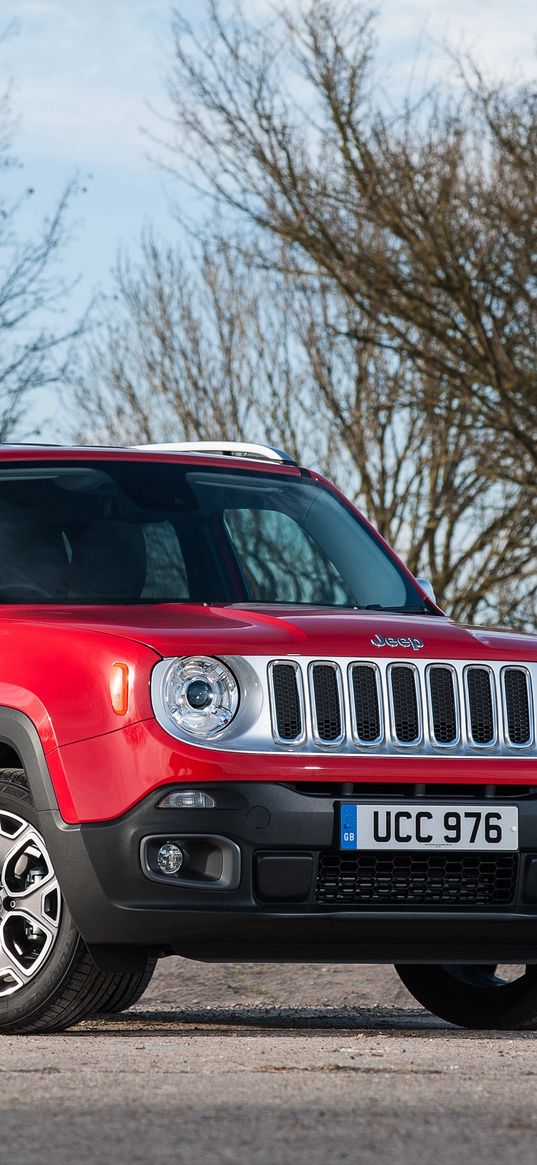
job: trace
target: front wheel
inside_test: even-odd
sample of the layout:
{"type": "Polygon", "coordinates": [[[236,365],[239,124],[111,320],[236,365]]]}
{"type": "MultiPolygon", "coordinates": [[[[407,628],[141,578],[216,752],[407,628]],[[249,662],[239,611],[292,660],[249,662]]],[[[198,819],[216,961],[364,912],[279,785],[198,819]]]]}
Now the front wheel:
{"type": "Polygon", "coordinates": [[[28,791],[19,781],[23,775],[17,770],[9,770],[0,781],[0,1032],[25,1034],[61,1030],[98,1011],[102,1001],[109,995],[109,978],[98,970],[76,928],[62,896],[28,791]]]}
{"type": "Polygon", "coordinates": [[[496,965],[396,965],[396,971],[408,990],[420,1004],[439,1017],[459,1026],[482,1030],[537,1030],[537,965],[504,968],[496,965]]]}

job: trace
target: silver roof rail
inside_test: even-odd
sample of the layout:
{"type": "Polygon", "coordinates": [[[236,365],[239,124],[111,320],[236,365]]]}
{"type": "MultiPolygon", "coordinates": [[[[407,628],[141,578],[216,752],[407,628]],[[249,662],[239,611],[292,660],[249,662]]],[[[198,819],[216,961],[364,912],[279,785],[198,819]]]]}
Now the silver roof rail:
{"type": "Polygon", "coordinates": [[[133,447],[139,451],[179,453],[220,454],[296,465],[296,461],[288,454],[276,448],[259,444],[227,441],[216,442],[206,441],[198,442],[185,442],[138,445],[133,447]]]}

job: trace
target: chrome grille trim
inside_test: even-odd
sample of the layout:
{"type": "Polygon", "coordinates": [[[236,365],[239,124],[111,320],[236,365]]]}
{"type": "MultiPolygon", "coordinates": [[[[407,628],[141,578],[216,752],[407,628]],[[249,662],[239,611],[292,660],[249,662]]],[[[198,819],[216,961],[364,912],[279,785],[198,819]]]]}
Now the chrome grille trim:
{"type": "Polygon", "coordinates": [[[535,704],[531,676],[530,672],[526,666],[514,664],[508,664],[501,669],[501,695],[503,719],[505,734],[511,748],[516,749],[527,749],[534,742],[535,704]],[[528,709],[529,734],[526,743],[512,741],[509,729],[506,684],[507,673],[520,672],[525,678],[528,709]]]}
{"type": "MultiPolygon", "coordinates": [[[[390,755],[536,756],[537,727],[536,717],[537,664],[524,664],[497,662],[428,660],[347,658],[331,659],[293,657],[293,661],[304,680],[304,713],[305,733],[302,739],[293,743],[277,741],[271,732],[270,739],[261,740],[259,731],[250,746],[255,751],[269,751],[277,746],[285,747],[286,751],[313,754],[317,752],[345,755],[390,755]],[[312,676],[315,665],[333,666],[337,677],[341,714],[341,732],[336,740],[325,740],[318,734],[312,676]],[[420,732],[412,742],[399,740],[397,735],[391,678],[394,666],[410,668],[414,676],[420,732]],[[354,667],[372,669],[378,696],[380,731],[375,741],[362,740],[358,732],[353,678],[354,667]],[[456,728],[455,738],[446,742],[439,741],[435,733],[430,677],[436,667],[448,670],[452,678],[456,728]],[[468,674],[476,668],[486,672],[489,678],[492,705],[493,739],[483,744],[472,733],[468,686],[468,674]],[[505,675],[512,669],[522,670],[527,682],[530,734],[526,743],[513,743],[509,735],[505,675]]],[[[249,662],[260,670],[273,662],[249,657],[249,662]]],[[[234,747],[248,747],[246,740],[243,745],[237,741],[234,747]]],[[[289,658],[277,662],[292,662],[289,658]]]]}
{"type": "Polygon", "coordinates": [[[423,714],[418,672],[414,664],[402,660],[389,663],[387,670],[389,710],[393,741],[400,748],[413,748],[419,745],[423,739],[423,714]],[[400,702],[400,697],[404,694],[394,690],[394,675],[408,671],[412,678],[412,687],[409,687],[409,694],[411,691],[412,710],[415,714],[417,730],[414,736],[407,741],[403,738],[401,721],[405,718],[400,702]]]}
{"type": "Polygon", "coordinates": [[[427,708],[430,738],[435,745],[443,750],[453,750],[460,746],[461,740],[461,713],[459,691],[456,672],[453,666],[446,662],[435,662],[427,665],[425,671],[427,698],[427,708]],[[439,740],[436,733],[431,684],[432,673],[440,670],[449,673],[451,680],[454,708],[455,730],[454,738],[448,742],[439,740]]]}
{"type": "Polygon", "coordinates": [[[303,678],[301,670],[297,662],[292,660],[274,660],[269,663],[267,671],[270,702],[273,740],[277,743],[284,746],[301,744],[306,740],[306,721],[303,678]],[[277,704],[274,681],[274,669],[280,667],[286,667],[293,669],[296,685],[301,729],[296,736],[291,738],[280,735],[278,728],[277,704]]]}
{"type": "Polygon", "coordinates": [[[346,734],[345,727],[346,719],[341,668],[337,662],[329,660],[318,660],[309,664],[308,671],[313,738],[316,743],[325,747],[336,748],[345,741],[346,734]],[[320,733],[318,721],[319,717],[320,698],[315,688],[315,680],[320,668],[327,668],[335,674],[340,730],[336,737],[324,736],[320,733]]]}
{"type": "MultiPolygon", "coordinates": [[[[279,657],[268,655],[225,655],[221,657],[236,677],[240,690],[239,709],[228,730],[216,739],[203,741],[181,732],[166,715],[159,696],[161,679],[171,661],[163,660],[155,665],[152,675],[152,700],[158,722],[172,735],[201,750],[237,753],[295,755],[311,759],[313,769],[315,756],[408,757],[480,757],[492,762],[497,758],[537,760],[537,662],[458,660],[421,659],[400,654],[382,658],[349,656],[334,658],[301,655],[297,652],[279,657]],[[389,696],[389,665],[410,664],[414,670],[422,730],[421,740],[411,745],[399,742],[393,732],[389,696]],[[341,740],[325,742],[315,738],[308,667],[314,664],[329,664],[337,670],[342,721],[341,740]],[[491,678],[496,721],[496,744],[484,746],[474,745],[470,731],[465,686],[466,668],[487,667],[491,678]],[[278,738],[271,670],[278,663],[292,666],[298,681],[302,733],[291,741],[278,738]],[[455,691],[459,733],[457,742],[441,743],[435,737],[428,678],[436,666],[451,669],[455,691]],[[360,740],[354,714],[352,667],[370,668],[374,674],[379,698],[380,732],[375,741],[360,740]],[[528,678],[530,737],[525,744],[510,741],[505,688],[505,674],[512,668],[520,669],[528,678]]],[[[367,691],[364,698],[364,715],[372,709],[367,691]]],[[[308,779],[309,766],[304,764],[304,779],[308,779]]],[[[490,782],[495,779],[491,769],[490,782]]]]}
{"type": "Polygon", "coordinates": [[[351,727],[351,734],[353,742],[362,748],[370,750],[379,745],[384,739],[384,712],[382,688],[380,671],[377,665],[371,661],[363,660],[350,663],[347,670],[348,676],[348,685],[350,697],[351,727]],[[378,734],[372,739],[366,739],[359,734],[356,707],[356,701],[354,689],[354,668],[359,669],[365,669],[373,674],[375,685],[377,704],[379,728],[378,734]]]}
{"type": "Polygon", "coordinates": [[[467,665],[464,670],[464,689],[467,713],[467,731],[469,740],[473,748],[480,751],[494,749],[498,742],[498,702],[493,670],[486,664],[477,663],[467,665]],[[488,692],[490,696],[491,714],[491,735],[488,740],[481,742],[476,739],[472,723],[471,696],[469,684],[471,675],[485,673],[488,678],[488,692]]]}

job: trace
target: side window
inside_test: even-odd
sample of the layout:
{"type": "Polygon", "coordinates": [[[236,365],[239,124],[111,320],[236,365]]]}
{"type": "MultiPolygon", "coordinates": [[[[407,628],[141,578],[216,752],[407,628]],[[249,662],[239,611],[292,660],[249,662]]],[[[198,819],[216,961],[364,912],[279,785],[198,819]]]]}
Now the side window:
{"type": "Polygon", "coordinates": [[[165,521],[157,523],[146,523],[143,527],[147,558],[146,578],[141,597],[145,599],[158,598],[188,599],[189,593],[187,574],[183,555],[176,532],[170,522],[165,521]]]}
{"type": "Polygon", "coordinates": [[[224,520],[247,585],[251,601],[340,605],[353,605],[354,599],[338,570],[311,536],[292,518],[280,511],[259,509],[237,509],[225,511],[224,520]]]}

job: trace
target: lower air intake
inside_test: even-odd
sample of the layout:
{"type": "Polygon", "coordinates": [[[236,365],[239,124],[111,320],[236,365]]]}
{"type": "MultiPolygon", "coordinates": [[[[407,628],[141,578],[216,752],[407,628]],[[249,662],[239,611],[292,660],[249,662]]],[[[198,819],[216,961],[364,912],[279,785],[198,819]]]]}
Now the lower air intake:
{"type": "Polygon", "coordinates": [[[429,854],[405,853],[377,854],[373,853],[351,854],[337,852],[320,854],[315,899],[320,902],[346,905],[363,904],[416,905],[432,903],[439,904],[509,904],[514,900],[518,860],[518,854],[489,855],[485,854],[429,854]]]}

